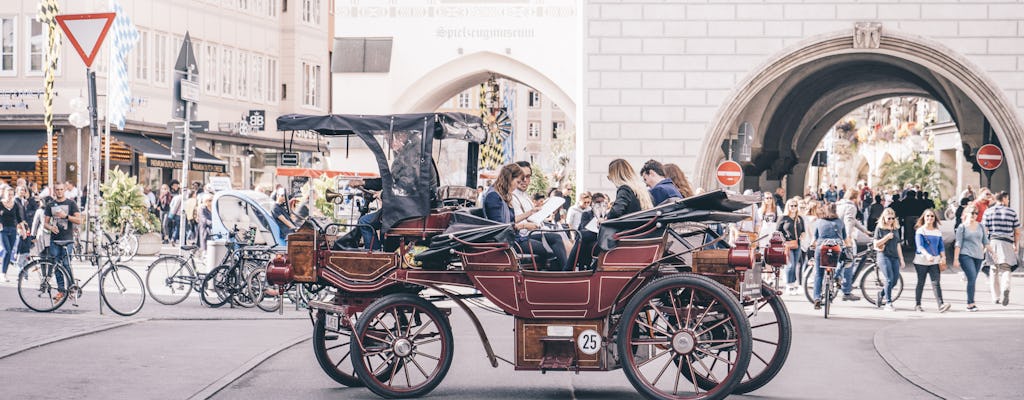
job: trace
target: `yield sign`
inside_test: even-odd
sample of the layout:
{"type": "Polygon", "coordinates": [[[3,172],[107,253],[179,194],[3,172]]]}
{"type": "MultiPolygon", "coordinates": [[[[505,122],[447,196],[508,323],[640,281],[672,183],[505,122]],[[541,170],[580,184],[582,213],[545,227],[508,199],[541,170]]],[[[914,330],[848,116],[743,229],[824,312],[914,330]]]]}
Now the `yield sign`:
{"type": "Polygon", "coordinates": [[[77,14],[59,15],[55,18],[73,46],[81,57],[87,68],[91,66],[116,15],[116,13],[77,14]]]}
{"type": "Polygon", "coordinates": [[[980,168],[981,168],[987,171],[992,171],[1001,166],[1003,159],[1003,151],[993,144],[987,144],[979,148],[976,155],[976,160],[980,168]]]}
{"type": "Polygon", "coordinates": [[[726,160],[719,164],[716,170],[716,178],[721,185],[728,187],[734,186],[740,182],[743,176],[742,168],[736,161],[726,160]]]}

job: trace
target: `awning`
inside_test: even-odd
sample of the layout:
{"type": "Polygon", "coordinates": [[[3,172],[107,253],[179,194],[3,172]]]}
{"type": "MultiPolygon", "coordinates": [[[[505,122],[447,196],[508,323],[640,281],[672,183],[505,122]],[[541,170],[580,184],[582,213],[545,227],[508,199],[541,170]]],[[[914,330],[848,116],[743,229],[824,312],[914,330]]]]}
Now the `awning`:
{"type": "MultiPolygon", "coordinates": [[[[46,133],[43,131],[32,131],[28,132],[18,131],[4,131],[0,133],[0,170],[11,171],[35,171],[36,163],[39,159],[38,152],[46,144],[46,133]]],[[[54,152],[58,151],[55,147],[54,152]]]]}
{"type": "MultiPolygon", "coordinates": [[[[171,157],[170,150],[171,144],[169,138],[157,138],[146,136],[121,133],[113,133],[115,139],[129,146],[136,152],[146,157],[148,166],[166,168],[181,168],[182,161],[171,157]]],[[[191,161],[191,170],[207,172],[226,172],[227,163],[200,149],[195,148],[195,156],[191,161]]]]}

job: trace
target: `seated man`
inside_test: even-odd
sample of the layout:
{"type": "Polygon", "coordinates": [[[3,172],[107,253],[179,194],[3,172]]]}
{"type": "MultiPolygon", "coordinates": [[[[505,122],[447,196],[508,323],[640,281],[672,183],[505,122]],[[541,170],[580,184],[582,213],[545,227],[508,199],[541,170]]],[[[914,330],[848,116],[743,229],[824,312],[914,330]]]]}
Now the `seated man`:
{"type": "MultiPolygon", "coordinates": [[[[371,250],[379,250],[382,248],[380,236],[378,232],[382,228],[379,208],[377,211],[364,213],[358,220],[359,230],[362,236],[364,249],[371,250]]],[[[363,190],[366,201],[363,207],[368,207],[369,202],[379,198],[382,187],[382,182],[380,178],[363,180],[359,179],[348,182],[350,187],[363,190]]]]}

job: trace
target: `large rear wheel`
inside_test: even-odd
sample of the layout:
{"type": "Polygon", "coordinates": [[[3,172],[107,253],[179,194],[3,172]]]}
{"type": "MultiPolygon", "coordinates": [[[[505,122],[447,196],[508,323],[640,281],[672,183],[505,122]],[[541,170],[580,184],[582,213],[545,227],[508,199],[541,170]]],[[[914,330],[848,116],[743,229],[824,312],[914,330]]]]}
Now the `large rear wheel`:
{"type": "Polygon", "coordinates": [[[406,294],[391,294],[374,301],[359,318],[353,331],[357,345],[352,347],[353,366],[355,373],[370,390],[385,398],[407,398],[423,396],[433,390],[443,379],[451,365],[453,353],[453,342],[451,328],[447,317],[432,304],[416,295],[406,294]]]}
{"type": "Polygon", "coordinates": [[[142,278],[132,269],[123,265],[114,265],[102,273],[99,281],[100,287],[100,293],[106,306],[116,313],[123,316],[130,316],[140,312],[145,302],[146,292],[142,278]]]}
{"type": "Polygon", "coordinates": [[[617,329],[617,344],[623,369],[628,379],[641,394],[653,399],[721,399],[731,394],[744,375],[751,358],[751,329],[742,306],[727,288],[705,277],[684,273],[659,279],[647,285],[631,299],[624,310],[622,319],[617,329]]]}
{"type": "Polygon", "coordinates": [[[747,307],[747,317],[751,327],[752,349],[752,358],[746,372],[741,381],[733,391],[734,394],[742,394],[751,392],[762,387],[771,381],[781,369],[788,357],[792,340],[792,325],[788,311],[780,296],[770,288],[765,285],[762,289],[762,298],[752,305],[747,307]]]}
{"type": "Polygon", "coordinates": [[[67,291],[59,289],[58,279],[62,282],[65,289],[72,284],[70,275],[64,267],[48,258],[42,258],[29,263],[19,272],[17,285],[19,297],[23,303],[31,310],[39,312],[50,312],[62,306],[67,299],[67,291]]]}

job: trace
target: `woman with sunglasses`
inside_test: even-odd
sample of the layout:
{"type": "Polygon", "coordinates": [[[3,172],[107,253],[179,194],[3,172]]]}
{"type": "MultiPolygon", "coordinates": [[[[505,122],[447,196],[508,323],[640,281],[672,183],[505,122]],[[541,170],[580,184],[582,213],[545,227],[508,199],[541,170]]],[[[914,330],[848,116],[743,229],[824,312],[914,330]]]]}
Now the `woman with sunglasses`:
{"type": "Polygon", "coordinates": [[[888,311],[895,311],[892,296],[892,291],[899,279],[900,269],[905,266],[902,250],[898,239],[900,227],[895,212],[892,208],[885,208],[881,213],[873,237],[874,248],[877,252],[877,263],[886,281],[885,287],[877,294],[876,306],[880,308],[885,305],[888,311]]]}
{"type": "Polygon", "coordinates": [[[941,233],[938,226],[938,218],[933,209],[926,209],[915,225],[916,230],[915,235],[916,253],[913,261],[917,275],[917,282],[915,290],[915,311],[924,312],[921,302],[925,278],[930,277],[939,312],[942,313],[949,310],[950,305],[943,302],[940,280],[941,273],[940,265],[945,259],[945,251],[941,233]]]}
{"type": "Polygon", "coordinates": [[[962,223],[955,228],[954,266],[961,268],[967,280],[967,310],[971,312],[979,311],[974,300],[977,279],[980,268],[985,255],[985,250],[989,243],[987,231],[976,219],[978,211],[973,205],[964,206],[962,223]]]}
{"type": "Polygon", "coordinates": [[[782,233],[786,241],[786,248],[789,256],[787,265],[784,270],[784,275],[786,279],[786,285],[788,294],[793,295],[797,294],[797,271],[800,260],[801,250],[799,241],[806,233],[805,227],[802,219],[798,214],[798,200],[794,198],[786,201],[785,213],[778,225],[777,230],[782,233]]]}

